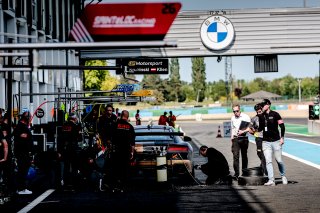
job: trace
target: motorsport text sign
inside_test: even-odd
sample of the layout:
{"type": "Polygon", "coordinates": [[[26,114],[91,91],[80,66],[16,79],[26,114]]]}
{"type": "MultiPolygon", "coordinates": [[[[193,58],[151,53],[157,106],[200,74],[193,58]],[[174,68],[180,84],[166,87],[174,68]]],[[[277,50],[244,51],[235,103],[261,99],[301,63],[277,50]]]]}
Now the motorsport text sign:
{"type": "Polygon", "coordinates": [[[181,7],[181,3],[177,2],[165,2],[161,3],[119,3],[114,4],[110,3],[88,4],[84,9],[82,16],[78,19],[70,32],[75,41],[80,42],[107,41],[114,40],[125,40],[129,41],[136,40],[162,40],[165,36],[177,15],[181,7]]]}
{"type": "Polygon", "coordinates": [[[122,59],[121,63],[123,68],[123,71],[125,71],[129,74],[167,74],[169,73],[169,69],[168,65],[169,65],[168,59],[143,59],[137,58],[139,59],[122,59]]]}

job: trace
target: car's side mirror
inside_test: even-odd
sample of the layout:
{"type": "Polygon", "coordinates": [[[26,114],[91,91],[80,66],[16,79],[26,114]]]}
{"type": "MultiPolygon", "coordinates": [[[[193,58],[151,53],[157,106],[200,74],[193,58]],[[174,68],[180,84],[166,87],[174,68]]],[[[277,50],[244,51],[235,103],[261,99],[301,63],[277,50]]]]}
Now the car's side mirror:
{"type": "Polygon", "coordinates": [[[184,136],[183,140],[186,141],[192,141],[191,137],[187,136],[184,136]]]}

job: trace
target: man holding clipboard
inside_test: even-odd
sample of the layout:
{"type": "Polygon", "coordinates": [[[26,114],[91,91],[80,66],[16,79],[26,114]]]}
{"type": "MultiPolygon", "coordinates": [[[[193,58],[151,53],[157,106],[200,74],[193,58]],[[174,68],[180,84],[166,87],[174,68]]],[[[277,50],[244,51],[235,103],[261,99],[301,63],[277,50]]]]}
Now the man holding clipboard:
{"type": "Polygon", "coordinates": [[[248,151],[249,141],[247,135],[247,130],[251,120],[249,116],[246,114],[241,112],[239,104],[235,104],[232,108],[234,114],[231,119],[231,137],[232,145],[233,161],[234,173],[235,171],[233,178],[238,181],[239,173],[239,164],[240,152],[241,150],[242,168],[243,169],[247,168],[248,164],[247,149],[248,151]],[[239,130],[243,130],[240,135],[239,130]]]}

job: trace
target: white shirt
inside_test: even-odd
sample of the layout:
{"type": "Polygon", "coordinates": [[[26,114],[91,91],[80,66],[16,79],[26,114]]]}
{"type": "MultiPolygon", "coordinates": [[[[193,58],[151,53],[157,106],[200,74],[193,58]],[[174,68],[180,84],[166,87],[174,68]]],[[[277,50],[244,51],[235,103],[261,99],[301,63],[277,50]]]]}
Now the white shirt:
{"type": "Polygon", "coordinates": [[[239,128],[242,121],[251,122],[251,118],[246,114],[241,112],[240,113],[239,117],[237,117],[234,115],[232,116],[231,121],[231,139],[233,139],[235,135],[236,137],[238,134],[239,128]]]}

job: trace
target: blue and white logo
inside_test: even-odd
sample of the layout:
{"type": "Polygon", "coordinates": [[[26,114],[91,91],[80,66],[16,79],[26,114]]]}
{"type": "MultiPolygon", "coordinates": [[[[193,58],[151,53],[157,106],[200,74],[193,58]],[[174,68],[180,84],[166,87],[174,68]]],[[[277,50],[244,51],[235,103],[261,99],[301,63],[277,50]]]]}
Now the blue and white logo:
{"type": "Polygon", "coordinates": [[[223,16],[212,16],[206,19],[202,24],[200,29],[200,33],[201,39],[204,45],[205,46],[209,49],[214,50],[221,50],[229,46],[232,42],[234,38],[234,29],[232,24],[229,19],[223,16]]]}

